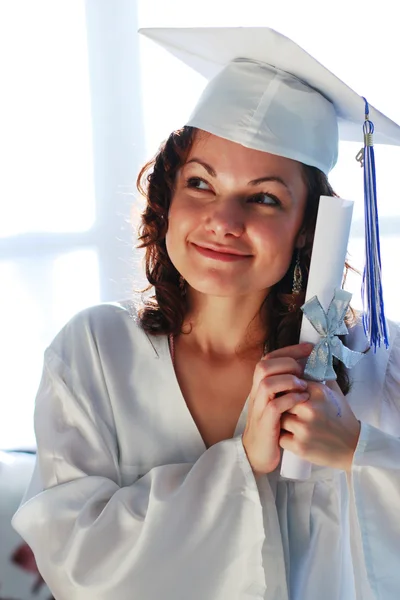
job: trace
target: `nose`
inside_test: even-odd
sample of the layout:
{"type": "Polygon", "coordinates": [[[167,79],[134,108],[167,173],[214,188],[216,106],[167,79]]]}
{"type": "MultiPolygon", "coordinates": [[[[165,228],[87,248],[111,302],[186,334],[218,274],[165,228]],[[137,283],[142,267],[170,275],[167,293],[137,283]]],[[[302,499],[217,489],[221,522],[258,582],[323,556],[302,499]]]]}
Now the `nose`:
{"type": "Polygon", "coordinates": [[[244,212],[239,202],[232,198],[226,198],[218,197],[209,207],[209,211],[206,218],[205,224],[206,230],[210,233],[222,238],[228,236],[239,237],[243,234],[245,227],[245,217],[244,212]]]}

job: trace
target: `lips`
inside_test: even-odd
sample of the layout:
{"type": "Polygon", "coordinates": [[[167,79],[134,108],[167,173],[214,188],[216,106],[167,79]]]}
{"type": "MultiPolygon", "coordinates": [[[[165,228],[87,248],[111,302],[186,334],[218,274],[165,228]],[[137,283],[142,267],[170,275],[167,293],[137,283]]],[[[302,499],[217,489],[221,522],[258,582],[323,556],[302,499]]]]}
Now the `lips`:
{"type": "Polygon", "coordinates": [[[249,259],[252,255],[241,253],[234,249],[224,246],[205,246],[192,243],[192,245],[197,252],[203,256],[214,260],[218,260],[224,262],[234,262],[241,261],[249,259]]]}
{"type": "Polygon", "coordinates": [[[249,254],[239,251],[236,249],[225,246],[222,246],[210,244],[204,244],[201,243],[197,244],[193,244],[197,246],[204,249],[213,251],[218,253],[227,254],[246,257],[250,256],[249,254]]]}

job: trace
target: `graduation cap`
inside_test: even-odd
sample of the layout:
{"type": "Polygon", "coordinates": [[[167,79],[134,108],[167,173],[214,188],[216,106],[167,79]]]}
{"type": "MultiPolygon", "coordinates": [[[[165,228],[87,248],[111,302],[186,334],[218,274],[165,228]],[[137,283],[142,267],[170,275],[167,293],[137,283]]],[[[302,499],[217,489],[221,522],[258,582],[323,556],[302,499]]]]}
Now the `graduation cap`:
{"type": "Polygon", "coordinates": [[[376,194],[376,182],[373,143],[400,145],[400,127],[376,109],[289,38],[267,27],[236,28],[147,28],[140,31],[208,79],[208,83],[186,124],[248,147],[296,160],[307,165],[316,167],[328,175],[337,162],[339,140],[363,142],[363,147],[357,157],[364,169],[365,225],[366,229],[366,264],[363,277],[364,325],[369,340],[374,349],[382,343],[388,346],[388,335],[384,312],[381,279],[381,264],[376,194]]]}

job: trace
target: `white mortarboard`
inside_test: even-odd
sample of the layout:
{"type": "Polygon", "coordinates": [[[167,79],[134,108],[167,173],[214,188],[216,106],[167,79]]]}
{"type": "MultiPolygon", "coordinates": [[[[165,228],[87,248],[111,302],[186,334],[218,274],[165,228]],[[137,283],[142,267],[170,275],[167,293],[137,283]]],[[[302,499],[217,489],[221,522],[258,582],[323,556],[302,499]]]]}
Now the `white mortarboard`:
{"type": "MultiPolygon", "coordinates": [[[[207,78],[209,82],[186,125],[191,125],[248,147],[291,158],[320,169],[326,174],[335,166],[338,150],[338,139],[363,143],[364,100],[354,91],[289,38],[267,27],[243,28],[148,28],[140,31],[207,78]]],[[[375,126],[374,142],[378,143],[400,145],[400,127],[370,105],[370,118],[375,126]]]]}
{"type": "Polygon", "coordinates": [[[371,106],[365,100],[289,38],[269,28],[263,27],[247,28],[148,28],[139,31],[165,48],[171,53],[207,78],[209,82],[186,124],[251,148],[293,159],[318,168],[326,174],[336,165],[339,139],[347,141],[360,141],[360,145],[364,144],[364,178],[366,218],[367,288],[371,284],[374,288],[366,291],[368,306],[372,305],[372,311],[368,311],[368,326],[370,341],[374,346],[384,339],[387,344],[380,276],[379,232],[376,211],[375,176],[371,136],[366,135],[375,129],[373,138],[376,143],[400,145],[400,126],[371,106]],[[370,330],[372,318],[372,329],[376,326],[379,331],[377,338],[370,330]]]}

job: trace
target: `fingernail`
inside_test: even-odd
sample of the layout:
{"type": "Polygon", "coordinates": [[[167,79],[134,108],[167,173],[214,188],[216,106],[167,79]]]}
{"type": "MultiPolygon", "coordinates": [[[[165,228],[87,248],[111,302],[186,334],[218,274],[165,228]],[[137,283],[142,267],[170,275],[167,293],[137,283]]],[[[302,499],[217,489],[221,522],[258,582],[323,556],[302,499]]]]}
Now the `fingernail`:
{"type": "Polygon", "coordinates": [[[300,379],[298,379],[299,385],[302,387],[306,388],[308,386],[307,381],[300,379]]]}
{"type": "Polygon", "coordinates": [[[313,350],[314,346],[314,344],[306,342],[305,342],[301,344],[304,348],[304,350],[306,350],[310,352],[313,350]]]}

